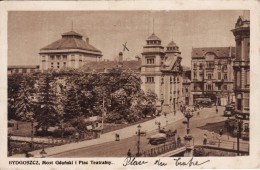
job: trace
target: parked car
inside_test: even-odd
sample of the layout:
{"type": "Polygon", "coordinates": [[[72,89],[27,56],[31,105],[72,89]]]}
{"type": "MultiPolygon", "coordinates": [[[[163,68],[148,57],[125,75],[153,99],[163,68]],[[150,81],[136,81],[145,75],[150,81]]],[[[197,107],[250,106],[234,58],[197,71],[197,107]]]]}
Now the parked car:
{"type": "Polygon", "coordinates": [[[150,137],[146,139],[150,140],[147,142],[152,145],[156,145],[161,144],[166,142],[167,138],[166,134],[162,133],[158,133],[158,134],[150,136],[150,137]]]}
{"type": "Polygon", "coordinates": [[[234,106],[230,105],[226,105],[225,107],[224,114],[225,117],[230,117],[234,115],[234,106]]]}

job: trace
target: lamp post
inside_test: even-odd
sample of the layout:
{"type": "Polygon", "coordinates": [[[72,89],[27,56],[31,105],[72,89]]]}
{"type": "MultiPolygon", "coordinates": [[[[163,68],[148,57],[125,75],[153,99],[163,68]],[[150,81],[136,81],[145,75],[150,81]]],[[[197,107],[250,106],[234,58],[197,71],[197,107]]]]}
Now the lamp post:
{"type": "Polygon", "coordinates": [[[187,133],[184,138],[186,143],[186,147],[187,145],[189,148],[190,144],[190,140],[192,139],[192,136],[188,133],[190,133],[189,121],[193,116],[193,110],[187,109],[185,109],[183,113],[184,115],[187,119],[187,133]]]}
{"type": "Polygon", "coordinates": [[[137,148],[137,152],[136,156],[138,157],[141,156],[140,149],[140,133],[141,127],[140,123],[137,127],[138,128],[138,132],[137,136],[138,134],[137,148]]]}
{"type": "Polygon", "coordinates": [[[240,143],[241,131],[241,127],[243,123],[244,122],[240,119],[242,118],[237,117],[238,122],[237,133],[237,153],[238,157],[240,154],[240,143]]]}

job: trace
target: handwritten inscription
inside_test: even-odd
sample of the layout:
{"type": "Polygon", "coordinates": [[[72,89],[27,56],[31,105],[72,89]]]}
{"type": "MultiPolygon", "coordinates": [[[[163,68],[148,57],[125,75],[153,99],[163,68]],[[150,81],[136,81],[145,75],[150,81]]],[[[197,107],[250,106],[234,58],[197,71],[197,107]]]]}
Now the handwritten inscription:
{"type": "Polygon", "coordinates": [[[149,163],[145,161],[136,160],[136,158],[134,157],[127,157],[124,161],[123,166],[126,166],[130,165],[134,166],[138,166],[149,163]]]}
{"type": "Polygon", "coordinates": [[[199,166],[206,163],[210,161],[210,160],[205,161],[200,163],[197,161],[193,161],[193,157],[188,161],[181,161],[182,158],[172,159],[175,161],[175,165],[178,166],[187,166],[191,167],[192,166],[199,166]]]}
{"type": "Polygon", "coordinates": [[[167,164],[168,163],[161,162],[159,158],[158,160],[155,161],[154,164],[160,166],[166,166],[167,164]]]}

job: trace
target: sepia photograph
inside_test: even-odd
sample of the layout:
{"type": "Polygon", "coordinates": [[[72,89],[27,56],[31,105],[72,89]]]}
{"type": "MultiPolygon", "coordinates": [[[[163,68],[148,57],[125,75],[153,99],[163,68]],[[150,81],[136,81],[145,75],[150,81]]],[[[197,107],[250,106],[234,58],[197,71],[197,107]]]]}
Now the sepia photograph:
{"type": "MultiPolygon", "coordinates": [[[[251,118],[250,101],[252,86],[250,85],[250,56],[252,52],[250,44],[252,12],[249,8],[202,10],[197,9],[181,10],[152,9],[124,10],[43,10],[7,10],[7,57],[6,76],[6,89],[7,101],[5,121],[6,137],[5,146],[8,150],[5,154],[11,165],[17,165],[16,160],[31,160],[36,161],[35,165],[67,165],[99,165],[110,166],[117,163],[106,158],[124,158],[121,166],[129,168],[148,165],[150,158],[154,158],[153,164],[159,168],[167,165],[166,160],[170,159],[174,161],[174,166],[200,167],[220,158],[250,158],[252,149],[250,142],[260,140],[254,137],[259,131],[251,133],[250,129],[256,122],[251,118]]],[[[18,162],[19,166],[28,163],[18,162]]]]}

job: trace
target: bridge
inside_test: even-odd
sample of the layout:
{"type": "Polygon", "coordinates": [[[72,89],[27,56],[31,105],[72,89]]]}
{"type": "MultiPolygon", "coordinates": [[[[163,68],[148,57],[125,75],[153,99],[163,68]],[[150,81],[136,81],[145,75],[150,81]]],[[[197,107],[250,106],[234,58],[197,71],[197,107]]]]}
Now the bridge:
{"type": "MultiPolygon", "coordinates": [[[[172,142],[174,143],[165,144],[151,149],[151,150],[144,152],[143,151],[143,156],[146,157],[182,157],[187,149],[184,145],[185,144],[181,144],[177,145],[176,142],[172,142]]],[[[205,149],[219,151],[233,153],[233,154],[238,152],[237,149],[237,142],[233,141],[223,140],[219,140],[215,141],[208,141],[210,142],[206,145],[194,145],[193,148],[203,148],[205,149]]],[[[239,155],[249,155],[249,151],[250,147],[249,148],[249,143],[245,142],[240,142],[239,145],[239,155]]],[[[189,149],[191,149],[190,146],[189,149]]]]}

